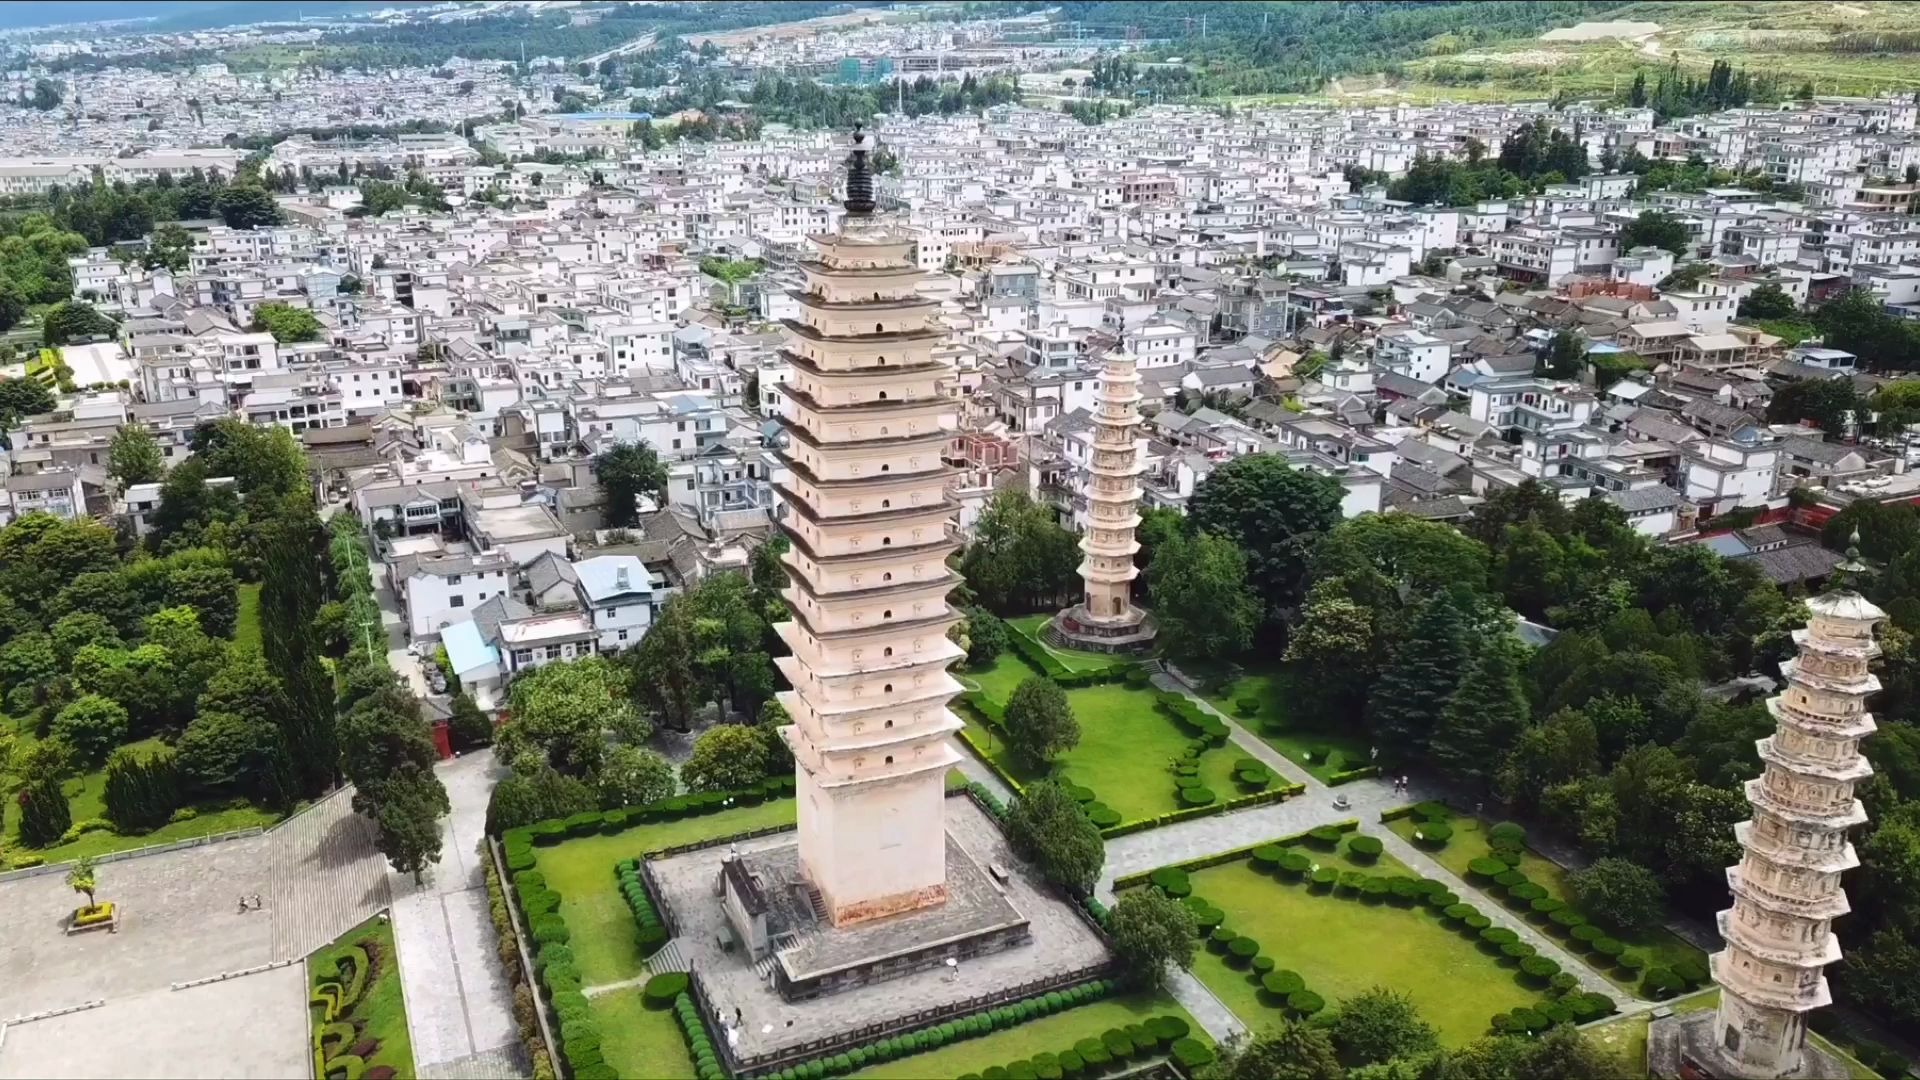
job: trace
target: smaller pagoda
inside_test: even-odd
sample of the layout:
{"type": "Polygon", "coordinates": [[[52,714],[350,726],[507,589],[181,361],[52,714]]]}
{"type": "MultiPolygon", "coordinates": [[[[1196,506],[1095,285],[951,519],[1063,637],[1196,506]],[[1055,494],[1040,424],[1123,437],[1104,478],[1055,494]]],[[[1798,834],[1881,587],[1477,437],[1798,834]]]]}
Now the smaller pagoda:
{"type": "Polygon", "coordinates": [[[1085,585],[1083,602],[1059,613],[1050,623],[1048,635],[1057,646],[1116,654],[1149,651],[1158,628],[1147,611],[1132,603],[1132,583],[1139,574],[1133,560],[1140,546],[1135,537],[1140,491],[1136,478],[1144,467],[1139,459],[1136,430],[1141,423],[1136,362],[1130,354],[1117,349],[1105,357],[1094,419],[1094,433],[1087,489],[1088,521],[1080,546],[1085,556],[1079,569],[1085,585]]]}

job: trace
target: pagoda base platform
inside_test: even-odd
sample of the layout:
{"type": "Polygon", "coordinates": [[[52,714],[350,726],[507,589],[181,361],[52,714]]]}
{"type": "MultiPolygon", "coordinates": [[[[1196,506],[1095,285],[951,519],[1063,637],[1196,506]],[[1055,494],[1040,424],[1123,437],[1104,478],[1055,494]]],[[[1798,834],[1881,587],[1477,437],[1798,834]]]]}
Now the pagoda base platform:
{"type": "Polygon", "coordinates": [[[915,1030],[980,1008],[1111,975],[1112,954],[1084,913],[1045,883],[1039,871],[1014,853],[996,823],[964,793],[944,799],[948,859],[947,900],[942,904],[836,929],[813,907],[798,873],[796,833],[787,830],[644,860],[648,890],[675,934],[665,952],[693,972],[715,1033],[728,1042],[725,1057],[737,1075],[763,1076],[795,1063],[905,1030],[915,1030]],[[755,876],[769,938],[759,952],[737,929],[736,891],[721,865],[732,858],[755,876]]]}
{"type": "Polygon", "coordinates": [[[1761,1074],[1742,1071],[1722,1056],[1716,1033],[1717,1010],[1654,1018],[1650,1023],[1648,1034],[1648,1076],[1665,1080],[1846,1080],[1852,1073],[1844,1062],[1809,1042],[1803,1048],[1800,1067],[1790,1072],[1761,1074]]]}
{"type": "Polygon", "coordinates": [[[1078,604],[1057,614],[1048,624],[1044,632],[1047,643],[1059,648],[1122,655],[1142,654],[1152,650],[1157,634],[1157,623],[1145,609],[1134,608],[1125,621],[1096,620],[1087,613],[1084,604],[1078,604]]]}

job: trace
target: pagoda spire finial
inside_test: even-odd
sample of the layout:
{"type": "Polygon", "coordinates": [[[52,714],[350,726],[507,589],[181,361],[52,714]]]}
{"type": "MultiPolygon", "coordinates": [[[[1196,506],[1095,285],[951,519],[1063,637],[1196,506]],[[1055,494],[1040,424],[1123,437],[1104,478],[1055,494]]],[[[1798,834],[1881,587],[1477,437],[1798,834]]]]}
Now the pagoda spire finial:
{"type": "Polygon", "coordinates": [[[849,157],[844,206],[849,215],[870,216],[876,208],[872,174],[869,160],[874,141],[872,137],[864,132],[863,125],[856,123],[853,130],[851,153],[849,157]]]}
{"type": "Polygon", "coordinates": [[[1861,558],[1861,536],[1856,526],[1850,534],[1844,560],[1836,565],[1829,578],[1827,591],[1831,593],[1857,592],[1857,582],[1867,569],[1861,558]]]}

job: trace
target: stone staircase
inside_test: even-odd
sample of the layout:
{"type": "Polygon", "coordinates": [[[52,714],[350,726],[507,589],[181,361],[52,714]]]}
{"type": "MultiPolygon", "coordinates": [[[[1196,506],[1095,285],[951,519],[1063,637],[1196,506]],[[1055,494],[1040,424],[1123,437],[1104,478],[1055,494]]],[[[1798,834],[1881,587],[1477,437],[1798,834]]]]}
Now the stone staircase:
{"type": "Polygon", "coordinates": [[[829,917],[822,893],[815,887],[809,884],[806,888],[808,901],[815,917],[816,924],[823,924],[829,922],[829,917]]]}
{"type": "Polygon", "coordinates": [[[272,956],[278,959],[302,958],[392,904],[385,861],[376,848],[372,826],[352,811],[352,788],[342,788],[271,829],[269,887],[262,900],[272,919],[272,956]]]}
{"type": "Polygon", "coordinates": [[[690,964],[680,950],[677,939],[670,940],[655,953],[645,959],[644,963],[650,975],[656,975],[672,972],[685,972],[690,970],[690,964]]]}

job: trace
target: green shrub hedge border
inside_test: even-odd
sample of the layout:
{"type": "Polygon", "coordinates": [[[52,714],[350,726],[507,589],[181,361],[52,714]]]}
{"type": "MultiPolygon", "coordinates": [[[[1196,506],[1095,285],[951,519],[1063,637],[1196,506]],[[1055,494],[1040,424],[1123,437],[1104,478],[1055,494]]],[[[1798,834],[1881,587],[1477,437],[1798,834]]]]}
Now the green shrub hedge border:
{"type": "MultiPolygon", "coordinates": [[[[1242,847],[1137,873],[1116,877],[1113,886],[1115,892],[1145,884],[1155,870],[1170,868],[1190,872],[1252,857],[1254,850],[1271,845],[1286,847],[1302,843],[1307,840],[1310,830],[1282,837],[1264,840],[1242,847]]],[[[1358,829],[1358,820],[1349,819],[1330,824],[1344,834],[1358,829]]]]}
{"type": "MultiPolygon", "coordinates": [[[[773,1080],[817,1080],[844,1075],[872,1065],[906,1058],[977,1037],[1010,1029],[1041,1018],[1091,1004],[1123,989],[1121,982],[1111,979],[1092,979],[942,1020],[911,1031],[899,1032],[860,1046],[840,1048],[772,1070],[751,1066],[756,1075],[773,1080]]],[[[1168,1032],[1179,1031],[1164,1041],[1170,1042],[1187,1034],[1186,1022],[1177,1017],[1163,1017],[1146,1022],[1173,1021],[1161,1029],[1168,1032]]]]}
{"type": "MultiPolygon", "coordinates": [[[[1171,1015],[1148,1018],[1144,1023],[1106,1030],[1096,1038],[1081,1039],[1067,1049],[1039,1054],[964,1075],[959,1080],[982,1080],[990,1075],[994,1080],[1011,1080],[1016,1077],[1052,1080],[1098,1074],[1105,1065],[1165,1052],[1184,1076],[1214,1060],[1214,1051],[1205,1043],[1189,1036],[1190,1026],[1183,1019],[1171,1015]],[[1089,1061],[1085,1050],[1098,1048],[1100,1061],[1089,1061]],[[1096,1047],[1082,1048],[1090,1042],[1096,1047]],[[1170,1036],[1176,1029],[1182,1034],[1170,1036]]],[[[773,1074],[776,1080],[801,1080],[783,1072],[773,1074]]]]}

